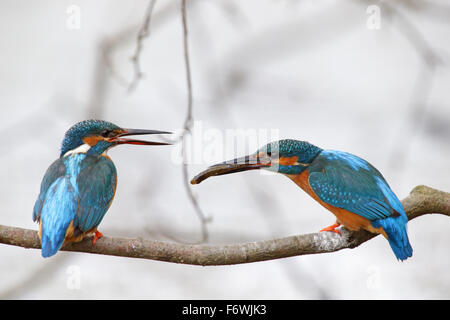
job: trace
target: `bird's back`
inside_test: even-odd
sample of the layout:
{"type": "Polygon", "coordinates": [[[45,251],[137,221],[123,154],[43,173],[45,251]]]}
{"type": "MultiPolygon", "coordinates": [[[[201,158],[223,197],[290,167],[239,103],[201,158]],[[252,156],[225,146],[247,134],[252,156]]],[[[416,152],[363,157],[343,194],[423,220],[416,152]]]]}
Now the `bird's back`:
{"type": "Polygon", "coordinates": [[[342,209],[357,215],[370,222],[370,227],[364,229],[379,229],[384,232],[397,258],[403,260],[412,255],[412,250],[406,232],[406,224],[408,220],[400,201],[390,188],[388,184],[380,172],[368,162],[354,155],[344,152],[332,150],[323,150],[314,160],[308,168],[309,174],[308,179],[309,185],[320,200],[331,206],[342,209]]]}

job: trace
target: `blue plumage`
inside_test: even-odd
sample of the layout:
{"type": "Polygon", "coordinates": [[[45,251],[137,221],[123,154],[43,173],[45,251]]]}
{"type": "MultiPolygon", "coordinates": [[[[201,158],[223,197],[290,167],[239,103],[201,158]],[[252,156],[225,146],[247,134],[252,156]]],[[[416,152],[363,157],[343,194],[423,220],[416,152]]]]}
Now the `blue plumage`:
{"type": "MultiPolygon", "coordinates": [[[[61,147],[61,151],[60,155],[61,157],[67,152],[76,148],[84,143],[83,138],[95,134],[101,134],[102,132],[109,131],[120,130],[121,128],[114,124],[106,121],[100,120],[85,120],[74,125],[67,131],[63,140],[61,147]]],[[[101,152],[97,153],[100,154],[101,152]]]]}
{"type": "Polygon", "coordinates": [[[382,227],[388,236],[388,241],[398,260],[404,260],[412,256],[413,250],[409,242],[406,225],[408,221],[406,214],[400,201],[392,191],[384,180],[376,176],[377,183],[390,205],[396,212],[400,213],[400,216],[396,217],[390,217],[373,221],[372,224],[375,228],[382,227]]]}
{"type": "Polygon", "coordinates": [[[278,157],[291,157],[295,156],[298,157],[298,163],[310,163],[322,150],[322,149],[309,143],[305,141],[301,141],[290,139],[284,139],[278,141],[272,142],[264,146],[257,151],[257,153],[261,153],[260,152],[268,154],[273,158],[278,157]]]}
{"type": "Polygon", "coordinates": [[[385,231],[388,237],[388,241],[397,259],[402,260],[402,261],[412,256],[413,250],[410,244],[407,233],[406,224],[408,219],[402,216],[398,217],[391,217],[383,219],[376,220],[371,223],[375,228],[382,227],[385,231]]]}
{"type": "Polygon", "coordinates": [[[47,170],[42,181],[39,195],[35,203],[33,214],[33,220],[40,223],[40,233],[42,248],[42,257],[48,257],[54,255],[65,242],[74,242],[82,240],[85,235],[95,233],[93,244],[102,236],[97,228],[110,206],[114,197],[117,181],[117,174],[115,166],[106,153],[112,147],[123,144],[146,145],[167,145],[165,143],[123,138],[124,136],[150,134],[166,134],[171,132],[153,130],[137,129],[123,129],[112,123],[100,120],[86,120],[76,124],[67,131],[62,142],[60,157],[47,170]]]}
{"type": "Polygon", "coordinates": [[[350,153],[333,150],[324,150],[307,142],[289,139],[285,139],[269,143],[252,154],[215,165],[200,173],[191,180],[191,184],[197,184],[210,177],[249,170],[262,169],[284,174],[322,205],[336,216],[336,223],[321,230],[339,232],[336,228],[342,224],[350,230],[358,230],[363,229],[376,234],[383,234],[388,240],[394,253],[398,259],[403,260],[412,256],[412,249],[408,239],[406,227],[408,219],[401,203],[379,171],[366,161],[350,153]]]}
{"type": "Polygon", "coordinates": [[[79,210],[75,220],[75,226],[83,232],[87,231],[98,226],[106,213],[114,196],[116,185],[116,169],[112,161],[104,157],[88,157],[82,163],[82,169],[77,178],[77,184],[79,187],[79,201],[78,206],[79,210]]]}
{"type": "Polygon", "coordinates": [[[78,235],[97,227],[105,215],[113,198],[116,185],[116,170],[114,164],[107,157],[94,157],[81,153],[77,153],[57,160],[49,169],[44,177],[40,194],[36,202],[33,216],[34,220],[41,221],[42,225],[41,235],[42,249],[42,256],[47,257],[53,255],[58,251],[64,242],[69,225],[73,221],[74,233],[78,235]],[[60,173],[55,175],[55,168],[60,173]]]}
{"type": "Polygon", "coordinates": [[[41,183],[40,192],[39,196],[35,203],[33,211],[33,221],[39,221],[40,215],[42,208],[43,204],[44,204],[47,191],[54,182],[60,177],[65,175],[66,168],[63,161],[60,159],[56,159],[50,166],[47,170],[45,174],[41,183]]]}
{"type": "Polygon", "coordinates": [[[311,187],[321,200],[334,206],[348,210],[372,221],[381,218],[387,218],[395,212],[379,185],[383,185],[390,190],[381,174],[376,169],[363,159],[357,157],[343,152],[327,150],[321,153],[308,168],[309,172],[309,182],[311,187]]]}
{"type": "Polygon", "coordinates": [[[309,163],[311,163],[316,156],[322,151],[322,149],[307,142],[290,139],[284,139],[278,141],[272,142],[264,146],[257,151],[257,154],[267,154],[273,159],[297,157],[297,164],[293,165],[286,165],[274,162],[273,162],[271,166],[266,168],[268,170],[282,173],[288,175],[297,175],[304,171],[309,163]]]}
{"type": "Polygon", "coordinates": [[[42,223],[41,235],[42,251],[42,257],[48,257],[54,255],[61,247],[65,239],[66,231],[75,216],[77,208],[76,203],[76,194],[73,186],[70,181],[70,178],[64,177],[60,177],[53,183],[47,191],[45,197],[45,201],[40,216],[42,223]]]}
{"type": "Polygon", "coordinates": [[[392,191],[380,172],[366,161],[356,156],[343,152],[331,150],[325,150],[319,154],[309,167],[309,184],[320,199],[326,203],[355,213],[369,220],[374,228],[383,227],[388,237],[389,242],[397,258],[403,260],[412,255],[412,249],[407,236],[406,225],[408,220],[400,201],[392,191]]]}
{"type": "Polygon", "coordinates": [[[371,170],[370,165],[368,162],[352,154],[345,152],[334,150],[323,150],[320,155],[325,158],[332,161],[339,161],[349,166],[353,169],[357,171],[361,169],[364,169],[369,171],[371,170]]]}

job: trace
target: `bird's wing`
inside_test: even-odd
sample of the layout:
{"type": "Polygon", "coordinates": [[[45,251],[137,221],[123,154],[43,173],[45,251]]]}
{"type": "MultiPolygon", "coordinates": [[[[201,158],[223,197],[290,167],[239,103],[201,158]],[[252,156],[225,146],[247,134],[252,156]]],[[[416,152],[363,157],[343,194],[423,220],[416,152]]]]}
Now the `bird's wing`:
{"type": "Polygon", "coordinates": [[[111,203],[114,196],[116,185],[116,170],[112,161],[105,157],[87,157],[82,163],[81,170],[77,178],[77,184],[79,195],[77,213],[74,222],[74,227],[79,229],[80,231],[85,232],[99,225],[102,219],[106,213],[111,203]]]}
{"type": "Polygon", "coordinates": [[[404,210],[399,200],[391,190],[381,173],[366,161],[356,156],[347,153],[336,151],[326,150],[319,155],[310,166],[309,171],[309,184],[313,190],[321,200],[333,206],[344,209],[357,214],[372,221],[402,214],[404,210]]]}
{"type": "Polygon", "coordinates": [[[47,170],[42,180],[40,189],[40,193],[35,203],[33,214],[33,221],[40,221],[41,214],[46,195],[48,190],[53,183],[59,178],[65,175],[66,168],[64,163],[61,158],[53,162],[47,170]]]}
{"type": "Polygon", "coordinates": [[[48,257],[54,255],[60,248],[64,242],[67,229],[75,216],[77,208],[76,190],[71,181],[70,177],[65,175],[57,178],[48,188],[45,194],[42,207],[39,218],[41,222],[41,233],[42,255],[44,257],[48,257]]]}

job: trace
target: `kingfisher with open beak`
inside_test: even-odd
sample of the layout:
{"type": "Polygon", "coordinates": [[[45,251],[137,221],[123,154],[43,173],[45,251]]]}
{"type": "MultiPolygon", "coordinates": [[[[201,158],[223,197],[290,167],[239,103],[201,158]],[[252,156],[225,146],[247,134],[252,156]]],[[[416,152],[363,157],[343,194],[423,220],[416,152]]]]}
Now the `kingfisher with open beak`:
{"type": "Polygon", "coordinates": [[[114,164],[106,153],[111,148],[122,144],[145,145],[165,145],[169,143],[156,142],[124,138],[133,135],[160,134],[170,134],[170,132],[153,130],[131,129],[124,129],[112,123],[100,120],[87,120],[78,123],[71,127],[65,134],[62,144],[60,156],[47,170],[42,181],[39,195],[33,210],[33,220],[39,223],[39,236],[41,240],[41,253],[43,257],[49,257],[55,254],[65,243],[78,242],[88,235],[94,234],[93,246],[102,235],[97,229],[113,200],[117,184],[117,173],[114,164]]]}
{"type": "Polygon", "coordinates": [[[355,231],[363,229],[376,234],[382,234],[388,241],[397,259],[404,260],[412,256],[412,248],[408,238],[406,225],[408,220],[401,202],[393,192],[380,172],[366,161],[352,154],[334,150],[324,150],[305,141],[286,139],[270,143],[263,147],[253,154],[212,166],[192,179],[191,184],[197,184],[212,176],[257,169],[263,169],[283,174],[293,181],[314,199],[336,216],[336,223],[319,231],[332,231],[340,234],[338,227],[342,224],[348,229],[355,231]]]}

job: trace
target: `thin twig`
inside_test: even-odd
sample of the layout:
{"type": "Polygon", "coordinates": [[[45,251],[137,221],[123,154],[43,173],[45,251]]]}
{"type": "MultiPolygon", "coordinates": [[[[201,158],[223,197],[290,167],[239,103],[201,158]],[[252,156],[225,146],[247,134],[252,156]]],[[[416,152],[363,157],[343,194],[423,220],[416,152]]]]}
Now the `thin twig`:
{"type": "Polygon", "coordinates": [[[183,127],[183,133],[180,137],[182,145],[182,153],[183,161],[182,165],[183,179],[183,184],[187,194],[201,223],[202,233],[202,238],[200,243],[207,242],[209,237],[206,224],[210,221],[203,212],[191,188],[189,181],[190,181],[188,169],[186,147],[186,137],[191,135],[191,130],[193,122],[193,95],[190,64],[188,40],[187,13],[186,15],[186,0],[181,0],[181,12],[183,31],[183,38],[184,58],[186,74],[187,94],[188,92],[187,112],[183,127]]]}
{"type": "Polygon", "coordinates": [[[143,47],[143,40],[149,36],[150,32],[150,26],[151,18],[154,6],[155,6],[156,0],[150,0],[149,4],[147,8],[143,22],[137,36],[135,53],[131,58],[134,70],[134,75],[132,80],[128,88],[129,92],[133,91],[137,86],[139,82],[143,75],[140,64],[140,58],[143,47]]]}

